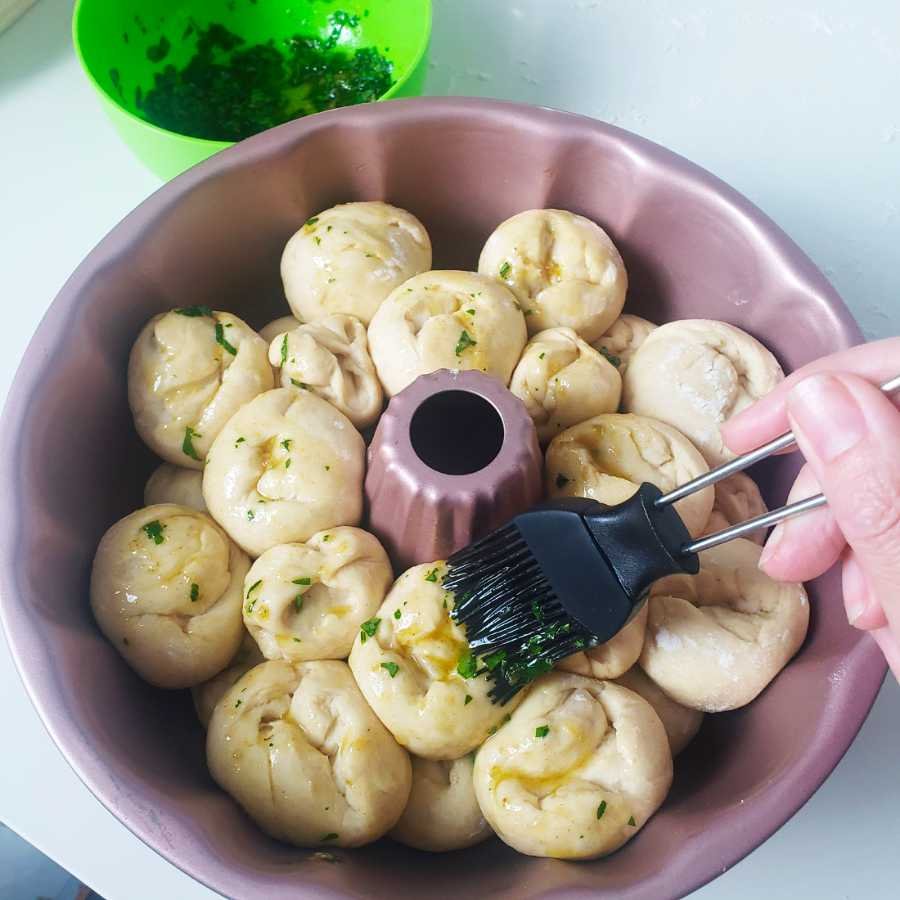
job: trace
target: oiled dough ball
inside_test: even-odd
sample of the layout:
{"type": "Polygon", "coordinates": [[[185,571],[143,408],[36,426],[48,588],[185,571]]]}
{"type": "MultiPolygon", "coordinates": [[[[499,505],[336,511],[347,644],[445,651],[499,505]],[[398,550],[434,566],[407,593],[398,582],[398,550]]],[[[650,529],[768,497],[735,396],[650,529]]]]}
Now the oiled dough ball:
{"type": "MultiPolygon", "coordinates": [[[[587,497],[611,505],[623,502],[634,494],[642,483],[649,482],[666,492],[707,472],[708,467],[698,450],[677,430],[657,420],[635,415],[607,414],[592,418],[568,429],[555,438],[548,447],[545,459],[546,486],[550,497],[569,496],[587,497]]],[[[692,535],[700,535],[708,521],[714,499],[713,487],[708,487],[676,503],[675,507],[692,535]]]]}
{"type": "Polygon", "coordinates": [[[447,569],[441,561],[411,567],[397,579],[374,618],[360,630],[349,658],[350,667],[368,703],[398,741],[415,755],[437,760],[457,758],[476,748],[518,702],[519,696],[502,707],[491,702],[488,695],[491,685],[484,674],[468,678],[459,672],[460,664],[470,653],[463,629],[452,621],[453,595],[440,584],[447,569]]]}
{"type": "Polygon", "coordinates": [[[539,332],[529,341],[513,373],[509,390],[523,401],[535,425],[540,442],[546,443],[566,428],[595,415],[617,411],[621,393],[621,379],[616,368],[599,353],[579,338],[572,329],[560,327],[539,332]]]}
{"type": "Polygon", "coordinates": [[[653,323],[640,317],[629,314],[623,314],[616,319],[606,333],[592,344],[598,350],[617,367],[619,374],[623,377],[634,354],[643,343],[647,336],[658,327],[653,323]]]}
{"type": "Polygon", "coordinates": [[[172,503],[189,507],[204,512],[208,512],[202,493],[202,472],[195,469],[189,469],[167,463],[163,463],[154,470],[144,487],[144,502],[146,506],[162,503],[172,503]]]}
{"type": "Polygon", "coordinates": [[[733,416],[772,391],[784,377],[781,367],[771,352],[752,336],[736,327],[719,321],[697,319],[677,321],[661,326],[650,334],[633,357],[624,378],[623,407],[630,412],[655,417],[676,427],[690,439],[712,467],[728,460],[735,455],[724,446],[719,427],[733,416]]]}
{"type": "Polygon", "coordinates": [[[368,334],[370,350],[379,377],[388,395],[396,394],[421,375],[443,368],[453,370],[478,370],[493,376],[507,386],[524,347],[527,336],[524,318],[512,293],[496,280],[474,273],[458,271],[430,271],[414,277],[394,290],[381,306],[370,324],[368,334]]]}
{"type": "Polygon", "coordinates": [[[382,407],[382,390],[369,352],[365,326],[358,318],[346,315],[332,315],[275,335],[269,347],[269,362],[278,370],[281,387],[302,386],[325,399],[345,414],[357,428],[362,429],[372,425],[380,415],[382,407]]]}
{"type": "Polygon", "coordinates": [[[600,679],[611,679],[618,678],[635,664],[639,658],[644,642],[649,608],[645,602],[632,619],[621,631],[608,641],[593,648],[573,654],[558,663],[557,669],[600,679]]]}
{"type": "Polygon", "coordinates": [[[704,716],[702,712],[683,706],[670,698],[647,676],[639,666],[635,665],[625,673],[616,678],[616,682],[643,697],[653,708],[659,717],[665,729],[673,758],[677,756],[690,742],[699,730],[704,716]]]}
{"type": "Polygon", "coordinates": [[[187,307],[154,316],[142,330],[131,350],[128,369],[128,398],[138,435],[157,455],[174,465],[200,469],[214,439],[231,416],[249,400],[273,386],[273,375],[267,359],[268,347],[258,334],[236,316],[204,307],[187,307]]]}
{"type": "Polygon", "coordinates": [[[481,747],[476,756],[474,779],[479,807],[498,835],[517,851],[530,855],[567,859],[589,859],[611,853],[633,837],[662,803],[672,782],[672,760],[664,727],[650,705],[640,696],[614,683],[555,671],[537,680],[509,721],[481,747]]]}
{"type": "Polygon", "coordinates": [[[409,212],[382,202],[371,201],[341,204],[312,216],[289,240],[282,255],[281,272],[285,294],[294,315],[302,321],[309,322],[336,313],[353,315],[368,324],[384,299],[403,281],[431,267],[431,243],[423,224],[409,212]]]}
{"type": "Polygon", "coordinates": [[[412,787],[405,811],[390,834],[395,840],[418,849],[434,852],[450,851],[471,846],[491,836],[493,832],[483,816],[476,800],[473,781],[474,754],[468,754],[456,760],[429,760],[412,756],[412,787]]]}
{"type": "Polygon", "coordinates": [[[144,680],[163,688],[185,688],[206,681],[226,667],[238,649],[243,629],[240,609],[243,580],[251,562],[229,539],[223,530],[206,515],[184,506],[160,504],[140,509],[115,523],[102,537],[93,562],[90,590],[91,607],[100,629],[126,661],[144,680]]]}
{"type": "Polygon", "coordinates": [[[339,527],[314,534],[308,542],[279,545],[268,550],[255,561],[245,579],[244,623],[268,659],[283,658],[294,661],[347,657],[362,623],[375,614],[393,580],[390,563],[382,546],[373,535],[355,527],[339,527]]]}
{"type": "Polygon", "coordinates": [[[192,697],[196,713],[203,727],[207,727],[215,707],[228,690],[247,672],[265,659],[254,640],[248,632],[244,631],[238,651],[226,668],[209,680],[191,688],[192,697]]]}
{"type": "Polygon", "coordinates": [[[259,331],[260,337],[265,341],[267,345],[271,345],[272,341],[279,335],[292,330],[302,324],[300,320],[295,317],[290,315],[286,315],[278,318],[269,323],[259,331]]]}
{"type": "Polygon", "coordinates": [[[489,237],[480,255],[478,272],[502,280],[514,291],[525,313],[529,335],[557,326],[571,327],[589,344],[601,337],[619,315],[624,303],[628,281],[624,263],[617,249],[605,231],[589,219],[564,210],[536,209],[522,212],[501,223],[489,237]]]}
{"type": "Polygon", "coordinates": [[[270,836],[301,847],[317,845],[355,847],[374,841],[394,826],[404,808],[410,791],[411,769],[408,755],[394,740],[367,705],[344,662],[328,660],[292,664],[281,660],[264,662],[248,672],[225,694],[214,710],[207,733],[207,760],[212,776],[270,836]]]}
{"type": "Polygon", "coordinates": [[[700,572],[695,576],[674,576],[658,581],[651,590],[647,635],[640,660],[641,667],[672,699],[691,708],[711,712],[738,708],[752,701],[774,678],[797,651],[805,638],[810,615],[803,584],[775,582],[757,567],[762,548],[748,540],[738,539],[700,554],[700,572]]]}
{"type": "Polygon", "coordinates": [[[342,524],[355,525],[362,514],[362,482],[364,467],[364,444],[360,434],[339,410],[309,391],[282,388],[266,392],[241,408],[222,430],[214,444],[203,478],[203,496],[211,513],[236,542],[254,557],[273,546],[309,539],[315,532],[342,524]]]}
{"type": "MultiPolygon", "coordinates": [[[[739,472],[715,484],[715,503],[703,534],[712,534],[736,524],[747,521],[768,511],[765,503],[755,482],[746,474],[739,472]]],[[[746,535],[746,538],[762,546],[765,540],[766,530],[760,529],[746,535]]]]}

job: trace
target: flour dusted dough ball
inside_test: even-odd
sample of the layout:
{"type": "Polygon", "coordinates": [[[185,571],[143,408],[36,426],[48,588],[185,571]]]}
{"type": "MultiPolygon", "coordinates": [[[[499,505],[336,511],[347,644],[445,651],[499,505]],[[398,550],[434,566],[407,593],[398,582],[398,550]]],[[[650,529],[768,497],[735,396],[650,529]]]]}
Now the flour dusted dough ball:
{"type": "Polygon", "coordinates": [[[503,707],[493,704],[488,696],[491,685],[484,674],[467,678],[458,671],[459,663],[470,654],[463,629],[452,621],[453,595],[440,585],[446,567],[439,561],[410,568],[397,579],[374,618],[364,625],[349,656],[349,665],[368,702],[399,743],[418,756],[437,760],[457,758],[473,750],[518,702],[519,695],[503,707]]]}
{"type": "Polygon", "coordinates": [[[245,322],[230,313],[210,310],[205,307],[186,307],[153,317],[142,330],[131,350],[128,369],[128,398],[137,431],[142,439],[158,456],[175,465],[200,469],[214,439],[231,416],[249,400],[273,386],[273,377],[267,356],[268,346],[245,322]]]}
{"type": "Polygon", "coordinates": [[[203,728],[207,727],[215,707],[228,690],[247,672],[265,659],[254,640],[248,632],[244,631],[238,651],[226,668],[209,680],[191,688],[191,692],[195,710],[203,728]]]}
{"type": "Polygon", "coordinates": [[[262,328],[259,332],[260,337],[265,341],[267,345],[271,345],[272,341],[279,335],[292,330],[302,324],[300,320],[293,316],[287,315],[274,320],[262,328]]]}
{"type": "Polygon", "coordinates": [[[528,343],[513,373],[510,388],[511,392],[522,400],[535,424],[540,442],[546,443],[564,429],[599,414],[617,412],[621,393],[621,379],[615,367],[599,353],[579,338],[572,329],[559,327],[537,333],[528,343]]]}
{"type": "MultiPolygon", "coordinates": [[[[703,534],[711,534],[763,514],[768,511],[765,503],[755,482],[746,474],[739,472],[715,484],[715,502],[708,522],[703,534]]],[[[747,534],[748,539],[762,546],[765,540],[766,532],[764,528],[747,534]]]]}
{"type": "Polygon", "coordinates": [[[636,315],[624,314],[618,317],[606,333],[593,344],[594,348],[601,352],[616,365],[620,375],[624,377],[629,363],[634,354],[643,343],[647,336],[658,327],[653,323],[636,315]]]}
{"type": "Polygon", "coordinates": [[[672,780],[672,760],[666,734],[658,716],[644,698],[614,683],[555,671],[537,680],[509,721],[481,747],[476,756],[474,778],[477,800],[486,819],[505,842],[523,854],[566,859],[589,859],[613,852],[636,834],[664,800],[672,780]]]}
{"type": "Polygon", "coordinates": [[[144,502],[146,506],[163,503],[172,503],[190,507],[206,513],[207,511],[202,492],[202,472],[194,469],[187,469],[164,462],[153,471],[144,488],[144,502]]]}
{"type": "Polygon", "coordinates": [[[216,705],[207,731],[207,760],[212,776],[269,835],[297,846],[319,845],[353,847],[372,842],[393,827],[404,809],[410,790],[411,770],[408,754],[400,748],[367,705],[344,662],[328,660],[292,664],[279,659],[260,664],[243,676],[216,705]]]}
{"type": "MultiPolygon", "coordinates": [[[[569,496],[587,497],[611,505],[623,502],[636,492],[641,483],[650,482],[666,492],[708,471],[708,467],[697,449],[676,429],[656,420],[640,416],[620,414],[609,414],[595,417],[570,428],[556,437],[548,447],[545,459],[546,484],[550,497],[569,496]]],[[[713,487],[708,487],[678,502],[675,507],[692,535],[699,535],[708,521],[714,499],[713,487]]]]}
{"type": "Polygon", "coordinates": [[[627,275],[622,258],[606,232],[591,220],[567,211],[550,209],[536,209],[522,212],[501,223],[489,237],[480,255],[478,272],[502,280],[513,290],[525,311],[529,335],[557,326],[571,327],[588,343],[601,337],[622,311],[627,289],[627,275]]]}
{"type": "Polygon", "coordinates": [[[281,272],[286,297],[294,315],[302,321],[309,322],[334,313],[350,314],[368,324],[384,299],[403,281],[431,267],[431,243],[423,224],[412,213],[378,201],[340,204],[311,217],[289,240],[282,255],[281,272]]]}
{"type": "Polygon", "coordinates": [[[703,713],[679,704],[667,696],[643,671],[639,666],[635,665],[625,673],[615,679],[617,683],[638,694],[650,704],[659,717],[665,729],[673,758],[687,746],[697,733],[703,721],[703,713]]]}
{"type": "Polygon", "coordinates": [[[163,688],[185,688],[206,681],[226,667],[238,649],[243,629],[240,610],[243,581],[250,564],[245,554],[232,544],[223,530],[207,516],[186,506],[160,504],[143,508],[116,522],[102,537],[93,562],[90,590],[91,607],[100,629],[126,661],[146,681],[163,688]]]}
{"type": "Polygon", "coordinates": [[[358,528],[338,527],[313,535],[309,542],[280,545],[267,550],[253,564],[245,579],[244,623],[268,659],[283,658],[294,661],[347,657],[362,623],[372,617],[382,602],[393,579],[390,563],[382,546],[374,536],[358,528]]]}
{"type": "Polygon", "coordinates": [[[229,421],[215,441],[203,476],[203,496],[211,513],[236,542],[254,557],[275,545],[307,540],[317,531],[359,521],[362,510],[362,483],[364,464],[364,445],[360,434],[340,411],[309,391],[282,388],[266,392],[241,408],[229,421]]]}
{"type": "Polygon", "coordinates": [[[474,754],[469,754],[456,760],[429,760],[412,756],[412,787],[406,809],[391,834],[395,840],[418,849],[435,852],[449,851],[469,847],[486,839],[493,833],[483,816],[476,800],[473,782],[474,754]]]}
{"type": "Polygon", "coordinates": [[[332,315],[276,335],[270,344],[268,361],[279,371],[280,385],[286,387],[302,385],[328,401],[347,416],[356,427],[362,429],[372,425],[380,415],[382,407],[382,392],[369,351],[365,327],[359,319],[346,315],[332,315]]]}
{"type": "Polygon", "coordinates": [[[372,319],[368,333],[370,350],[379,377],[388,395],[396,394],[421,375],[440,369],[484,371],[507,385],[527,339],[524,318],[511,292],[496,280],[474,273],[458,271],[430,271],[414,277],[393,291],[372,319]]]}
{"type": "Polygon", "coordinates": [[[737,708],[751,702],[772,680],[798,650],[806,634],[810,614],[803,584],[774,582],[757,567],[762,548],[750,541],[738,539],[700,554],[700,572],[695,576],[673,576],[657,582],[651,590],[647,635],[640,660],[641,667],[674,701],[710,713],[737,708]]]}
{"type": "Polygon", "coordinates": [[[696,445],[711,466],[727,461],[735,455],[724,446],[719,427],[734,415],[772,391],[785,376],[774,355],[757,340],[737,327],[718,321],[698,319],[677,321],[661,326],[649,335],[632,359],[624,378],[623,405],[629,412],[655,417],[679,429],[696,445]]]}
{"type": "Polygon", "coordinates": [[[556,667],[562,670],[600,679],[617,679],[637,662],[643,646],[649,609],[645,603],[628,624],[610,640],[591,649],[573,654],[560,662],[556,667]]]}

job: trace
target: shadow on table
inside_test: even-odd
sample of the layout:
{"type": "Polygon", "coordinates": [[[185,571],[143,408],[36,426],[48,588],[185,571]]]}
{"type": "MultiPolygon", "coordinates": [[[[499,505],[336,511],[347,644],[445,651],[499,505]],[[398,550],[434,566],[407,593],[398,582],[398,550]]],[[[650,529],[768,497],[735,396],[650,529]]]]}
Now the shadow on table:
{"type": "Polygon", "coordinates": [[[17,82],[37,74],[71,51],[71,34],[72,0],[37,0],[36,4],[28,10],[0,36],[0,92],[14,86],[17,82]]]}

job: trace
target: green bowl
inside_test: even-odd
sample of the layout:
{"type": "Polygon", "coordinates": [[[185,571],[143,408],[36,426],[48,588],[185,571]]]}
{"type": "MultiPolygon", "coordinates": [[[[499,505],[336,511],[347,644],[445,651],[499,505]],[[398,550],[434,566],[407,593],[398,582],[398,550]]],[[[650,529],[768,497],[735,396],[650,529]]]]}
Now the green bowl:
{"type": "Polygon", "coordinates": [[[233,143],[198,138],[161,128],[142,118],[136,103],[137,90],[146,93],[153,85],[155,73],[167,65],[184,66],[196,50],[193,37],[183,38],[191,23],[201,27],[218,22],[251,44],[303,34],[326,35],[329,16],[339,10],[359,16],[359,26],[341,45],[377,47],[393,62],[394,86],[378,99],[420,95],[427,69],[427,56],[431,27],[431,0],[76,0],[73,16],[73,40],[78,57],[120,136],[145,165],[167,180],[233,143]],[[163,61],[153,63],[146,52],[165,35],[172,47],[163,61]]]}

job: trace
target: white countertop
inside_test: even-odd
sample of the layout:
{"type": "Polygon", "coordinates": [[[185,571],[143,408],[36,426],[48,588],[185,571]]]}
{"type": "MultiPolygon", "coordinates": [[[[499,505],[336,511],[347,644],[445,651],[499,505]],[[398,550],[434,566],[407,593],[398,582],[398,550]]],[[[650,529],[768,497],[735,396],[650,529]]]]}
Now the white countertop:
{"type": "MultiPolygon", "coordinates": [[[[574,110],[615,123],[666,145],[712,170],[762,207],[806,250],[837,286],[870,338],[900,333],[900,4],[891,0],[764,0],[706,3],[693,0],[437,0],[429,93],[501,97],[574,110]]],[[[69,41],[70,0],[42,0],[0,39],[0,304],[5,315],[4,351],[0,356],[0,399],[4,398],[25,345],[56,291],[93,245],[121,218],[159,185],[116,138],[76,63],[69,41]]],[[[750,857],[693,896],[705,900],[815,896],[821,899],[897,896],[900,836],[900,687],[889,677],[857,741],[827,783],[795,818],[750,857]]],[[[5,712],[0,767],[0,818],[109,900],[214,897],[145,847],[96,802],[57,752],[31,707],[6,649],[0,641],[0,705],[5,712]]]]}

